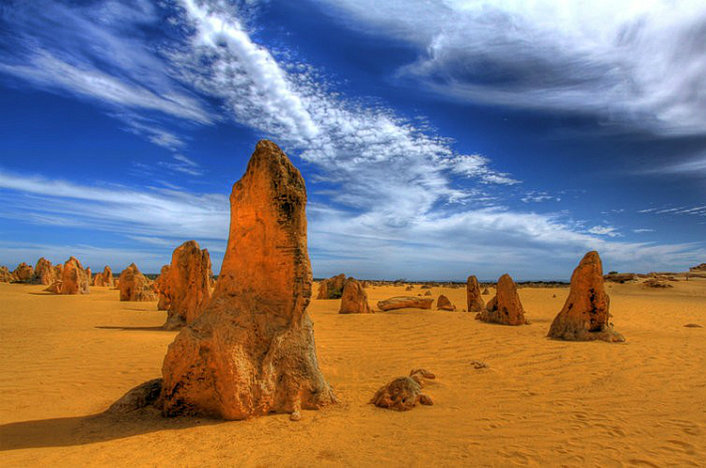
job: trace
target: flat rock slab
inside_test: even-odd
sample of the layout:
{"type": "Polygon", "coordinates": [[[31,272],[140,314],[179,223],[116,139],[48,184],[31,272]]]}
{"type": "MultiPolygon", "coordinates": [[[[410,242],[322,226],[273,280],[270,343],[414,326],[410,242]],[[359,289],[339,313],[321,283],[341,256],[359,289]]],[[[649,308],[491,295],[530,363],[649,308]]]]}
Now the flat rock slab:
{"type": "Polygon", "coordinates": [[[377,305],[380,310],[385,311],[407,308],[430,309],[434,300],[433,298],[429,298],[410,296],[397,296],[378,302],[377,305]]]}

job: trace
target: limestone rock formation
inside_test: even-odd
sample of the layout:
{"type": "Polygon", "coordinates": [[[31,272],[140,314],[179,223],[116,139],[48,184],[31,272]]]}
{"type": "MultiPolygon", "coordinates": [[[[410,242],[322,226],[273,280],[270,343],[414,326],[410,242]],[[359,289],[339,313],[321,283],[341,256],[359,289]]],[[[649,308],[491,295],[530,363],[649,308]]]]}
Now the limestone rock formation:
{"type": "Polygon", "coordinates": [[[432,294],[431,290],[426,290],[424,294],[424,296],[432,296],[432,294]]]}
{"type": "Polygon", "coordinates": [[[160,271],[160,274],[154,283],[154,289],[157,291],[158,298],[157,310],[168,310],[171,303],[171,293],[169,289],[169,273],[170,265],[163,265],[160,271]]]}
{"type": "Polygon", "coordinates": [[[411,410],[418,403],[425,405],[433,405],[432,399],[427,395],[422,393],[422,389],[425,379],[435,379],[435,375],[424,369],[418,369],[410,371],[410,376],[397,378],[380,388],[371,399],[370,403],[382,408],[404,411],[411,410]]]}
{"type": "Polygon", "coordinates": [[[631,273],[611,273],[604,276],[605,281],[613,282],[622,284],[628,282],[633,282],[638,280],[638,275],[631,273]]]}
{"type": "Polygon", "coordinates": [[[432,309],[433,298],[428,298],[409,296],[397,296],[378,302],[377,307],[381,310],[386,311],[405,308],[432,309]]]}
{"type": "Polygon", "coordinates": [[[612,342],[624,342],[623,336],[613,330],[613,326],[610,322],[609,303],[609,298],[604,289],[604,283],[601,260],[597,252],[591,251],[586,254],[572,274],[570,291],[564,306],[552,323],[548,335],[548,337],[573,341],[585,341],[600,340],[612,342]]]}
{"type": "Polygon", "coordinates": [[[114,287],[115,281],[110,267],[106,265],[101,273],[96,273],[93,280],[93,286],[108,287],[114,287]]]}
{"type": "Polygon", "coordinates": [[[50,285],[51,284],[58,279],[56,272],[52,265],[50,261],[49,261],[42,256],[37,262],[34,269],[34,273],[32,282],[36,284],[50,285]]]}
{"type": "Polygon", "coordinates": [[[445,295],[440,295],[438,299],[437,300],[437,310],[455,311],[457,309],[456,308],[445,295]]]}
{"type": "Polygon", "coordinates": [[[257,145],[242,179],[235,183],[231,196],[231,220],[228,244],[214,294],[201,317],[181,331],[169,348],[163,364],[163,384],[160,398],[163,414],[169,416],[184,414],[208,416],[234,420],[277,412],[291,413],[291,420],[300,419],[300,409],[316,409],[335,402],[335,395],[321,373],[317,362],[313,325],[306,310],[312,293],[312,275],[308,253],[305,209],[306,191],[303,178],[279,147],[270,141],[262,140],[257,145]]]}
{"type": "Polygon", "coordinates": [[[51,285],[47,290],[64,295],[89,294],[90,271],[85,270],[78,259],[72,256],[63,265],[61,278],[51,285]]]}
{"type": "Polygon", "coordinates": [[[374,313],[368,302],[368,297],[366,292],[363,288],[362,284],[353,277],[348,277],[344,285],[339,313],[342,314],[367,313],[374,313]]]}
{"type": "Polygon", "coordinates": [[[480,312],[476,315],[476,319],[486,322],[508,325],[522,325],[528,323],[524,315],[524,310],[517,292],[517,288],[513,280],[508,274],[503,274],[498,281],[496,296],[488,302],[485,309],[480,312]]]}
{"type": "Polygon", "coordinates": [[[482,294],[483,295],[489,295],[490,293],[489,289],[487,287],[483,289],[482,294]]]}
{"type": "Polygon", "coordinates": [[[13,275],[6,266],[0,266],[0,282],[10,283],[14,280],[14,276],[13,275]]]}
{"type": "Polygon", "coordinates": [[[134,301],[139,302],[156,300],[156,295],[149,280],[139,270],[134,262],[125,269],[120,274],[118,281],[120,301],[134,301]]]}
{"type": "Polygon", "coordinates": [[[22,261],[16,268],[13,272],[13,281],[15,282],[28,283],[32,281],[34,274],[34,270],[32,266],[22,261]]]}
{"type": "Polygon", "coordinates": [[[479,284],[477,280],[476,276],[472,275],[467,278],[466,292],[467,294],[467,312],[481,312],[485,308],[485,304],[482,298],[479,284]]]}
{"type": "Polygon", "coordinates": [[[706,263],[702,263],[693,267],[690,267],[690,272],[706,272],[706,263]]]}
{"type": "Polygon", "coordinates": [[[345,274],[339,274],[320,282],[317,299],[338,299],[342,297],[343,289],[346,278],[345,274]]]}
{"type": "Polygon", "coordinates": [[[166,273],[166,278],[160,281],[160,288],[165,288],[165,292],[160,289],[160,303],[163,297],[168,297],[168,316],[164,328],[170,330],[176,330],[195,321],[204,310],[211,296],[210,279],[212,275],[210,255],[207,249],[201,250],[197,242],[192,240],[184,243],[174,250],[171,263],[166,272],[162,269],[163,273],[166,273]]]}

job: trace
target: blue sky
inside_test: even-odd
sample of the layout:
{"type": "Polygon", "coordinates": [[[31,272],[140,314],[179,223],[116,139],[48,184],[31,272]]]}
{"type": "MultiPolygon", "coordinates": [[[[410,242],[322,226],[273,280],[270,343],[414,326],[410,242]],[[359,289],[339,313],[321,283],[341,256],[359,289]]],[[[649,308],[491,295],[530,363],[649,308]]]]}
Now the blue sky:
{"type": "Polygon", "coordinates": [[[584,252],[597,248],[607,270],[632,271],[681,270],[706,260],[706,8],[702,1],[403,1],[341,0],[257,1],[6,1],[0,9],[0,178],[0,264],[11,266],[43,256],[57,263],[74,254],[95,269],[109,263],[117,271],[134,261],[146,272],[157,272],[178,244],[193,238],[209,249],[218,272],[228,230],[228,196],[259,138],[270,138],[284,148],[307,180],[310,253],[315,277],[344,273],[366,278],[461,279],[472,273],[489,280],[507,272],[517,279],[566,279],[584,252]]]}

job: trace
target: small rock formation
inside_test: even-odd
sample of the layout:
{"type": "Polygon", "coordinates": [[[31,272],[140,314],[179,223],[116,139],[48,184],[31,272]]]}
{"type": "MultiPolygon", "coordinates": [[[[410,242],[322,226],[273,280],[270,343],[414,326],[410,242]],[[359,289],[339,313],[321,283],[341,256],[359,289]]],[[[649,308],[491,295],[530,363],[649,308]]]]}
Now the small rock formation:
{"type": "Polygon", "coordinates": [[[483,295],[489,295],[490,293],[489,289],[487,287],[483,289],[482,294],[483,295]]]}
{"type": "Polygon", "coordinates": [[[480,288],[476,276],[472,275],[467,278],[467,284],[466,288],[467,296],[467,312],[481,312],[485,308],[485,304],[481,296],[480,288]]]}
{"type": "Polygon", "coordinates": [[[643,286],[649,288],[673,288],[673,285],[670,284],[662,280],[657,279],[653,278],[648,280],[644,282],[643,286]]]}
{"type": "Polygon", "coordinates": [[[408,285],[405,289],[406,291],[410,291],[414,289],[414,286],[412,285],[408,285]]]}
{"type": "Polygon", "coordinates": [[[102,273],[96,273],[93,280],[93,286],[106,287],[114,287],[115,283],[111,268],[106,265],[102,273]]]}
{"type": "Polygon", "coordinates": [[[433,298],[426,298],[410,296],[397,296],[378,302],[377,306],[380,310],[385,311],[406,308],[431,309],[433,298]]]}
{"type": "Polygon", "coordinates": [[[34,272],[32,283],[37,284],[50,285],[58,279],[56,272],[52,265],[50,261],[42,257],[37,261],[34,272]]]}
{"type": "Polygon", "coordinates": [[[473,366],[474,369],[478,370],[486,368],[489,368],[489,365],[486,363],[482,361],[476,360],[474,360],[470,362],[470,365],[473,366]]]}
{"type": "Polygon", "coordinates": [[[320,282],[317,299],[338,299],[342,297],[343,288],[346,278],[345,274],[339,274],[320,282]]]}
{"type": "MultiPolygon", "coordinates": [[[[163,327],[168,330],[176,330],[192,323],[200,316],[211,297],[210,283],[211,271],[211,262],[209,253],[207,249],[201,250],[197,242],[192,240],[184,243],[174,250],[171,263],[166,273],[166,279],[161,281],[161,286],[166,287],[169,300],[167,320],[163,327]]],[[[160,289],[160,301],[163,294],[160,289]]]]}
{"type": "Polygon", "coordinates": [[[427,290],[424,294],[424,296],[432,296],[432,294],[431,290],[427,290]]]}
{"type": "Polygon", "coordinates": [[[455,311],[457,309],[456,308],[445,295],[440,295],[438,299],[437,300],[437,310],[455,311]]]}
{"type": "Polygon", "coordinates": [[[14,277],[13,275],[6,266],[0,266],[0,282],[10,283],[10,282],[14,281],[14,277]]]}
{"type": "Polygon", "coordinates": [[[363,288],[361,283],[352,277],[348,277],[344,285],[339,313],[340,314],[374,313],[368,302],[368,297],[366,292],[363,288]]]}
{"type": "Polygon", "coordinates": [[[169,273],[170,265],[163,265],[160,271],[160,274],[154,283],[154,288],[158,295],[158,299],[157,310],[168,310],[171,303],[171,293],[169,289],[169,273]]]}
{"type": "Polygon", "coordinates": [[[307,247],[306,190],[302,176],[276,144],[263,139],[258,144],[248,164],[245,175],[234,184],[231,196],[231,220],[228,244],[214,293],[204,312],[196,321],[182,329],[168,349],[162,368],[163,380],[160,402],[164,416],[197,415],[235,420],[276,412],[290,413],[293,420],[301,418],[301,409],[317,409],[337,401],[332,390],[322,375],[317,362],[313,325],[306,310],[312,293],[312,276],[307,247]]]}
{"type": "Polygon", "coordinates": [[[702,263],[698,265],[693,267],[690,267],[690,272],[706,272],[706,263],[702,263]]]}
{"type": "Polygon", "coordinates": [[[156,300],[156,295],[149,280],[139,270],[134,262],[121,272],[118,280],[120,301],[133,301],[140,302],[156,300]]]}
{"type": "Polygon", "coordinates": [[[79,260],[72,256],[64,263],[60,279],[51,284],[46,290],[58,294],[66,295],[89,294],[90,273],[84,270],[79,260]]]}
{"type": "Polygon", "coordinates": [[[382,387],[378,390],[370,401],[370,403],[382,408],[391,409],[399,411],[407,411],[412,409],[418,403],[425,405],[433,405],[433,402],[429,396],[422,393],[422,388],[425,379],[435,379],[435,375],[427,370],[421,369],[411,370],[409,377],[400,377],[395,379],[382,387]]]}
{"type": "Polygon", "coordinates": [[[623,336],[613,330],[613,326],[610,322],[609,303],[609,296],[605,293],[601,259],[596,251],[591,251],[586,254],[572,274],[570,291],[564,306],[551,325],[548,336],[552,338],[574,341],[584,341],[601,340],[611,342],[624,342],[623,336]]]}
{"type": "Polygon", "coordinates": [[[489,301],[485,309],[476,315],[476,319],[486,322],[495,323],[513,326],[527,324],[524,314],[524,310],[519,297],[515,283],[508,274],[504,274],[499,279],[497,285],[497,292],[495,297],[489,301]]]}
{"type": "Polygon", "coordinates": [[[604,279],[606,281],[613,282],[622,284],[628,282],[633,282],[638,280],[638,275],[631,273],[612,273],[604,275],[604,279]]]}
{"type": "Polygon", "coordinates": [[[32,281],[34,274],[33,267],[22,261],[15,269],[12,274],[15,282],[28,283],[32,281]]]}

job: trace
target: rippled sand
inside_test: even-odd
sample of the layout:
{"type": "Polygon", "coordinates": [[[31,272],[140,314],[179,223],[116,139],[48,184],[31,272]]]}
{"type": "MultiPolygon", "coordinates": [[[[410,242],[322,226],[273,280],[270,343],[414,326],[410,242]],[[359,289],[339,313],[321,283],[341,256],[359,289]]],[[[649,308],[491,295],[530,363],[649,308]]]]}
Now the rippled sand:
{"type": "MultiPolygon", "coordinates": [[[[562,305],[569,289],[520,289],[531,326],[509,327],[479,323],[469,313],[407,310],[365,315],[337,315],[339,300],[313,300],[309,309],[314,321],[320,367],[342,401],[340,405],[321,411],[304,411],[302,422],[290,422],[287,415],[275,415],[247,421],[225,422],[202,419],[164,419],[146,415],[117,418],[99,414],[135,384],[159,376],[162,358],[175,333],[156,330],[166,319],[153,303],[119,303],[117,291],[94,287],[90,296],[51,296],[42,292],[43,287],[0,284],[0,460],[2,466],[51,465],[249,465],[354,465],[561,465],[706,465],[706,328],[684,328],[689,322],[706,326],[706,279],[675,283],[671,290],[647,290],[638,285],[611,285],[609,290],[616,329],[628,338],[625,344],[555,342],[544,337],[551,321],[562,305]],[[424,367],[436,373],[438,378],[425,389],[436,403],[403,413],[381,410],[366,403],[379,386],[415,367],[424,367]],[[470,364],[474,359],[486,362],[490,368],[477,370],[470,364]]],[[[417,287],[411,291],[393,287],[368,288],[371,305],[388,296],[424,293],[417,287]]],[[[433,288],[434,297],[445,293],[460,310],[464,307],[465,289],[433,288]]]]}

